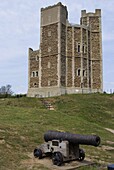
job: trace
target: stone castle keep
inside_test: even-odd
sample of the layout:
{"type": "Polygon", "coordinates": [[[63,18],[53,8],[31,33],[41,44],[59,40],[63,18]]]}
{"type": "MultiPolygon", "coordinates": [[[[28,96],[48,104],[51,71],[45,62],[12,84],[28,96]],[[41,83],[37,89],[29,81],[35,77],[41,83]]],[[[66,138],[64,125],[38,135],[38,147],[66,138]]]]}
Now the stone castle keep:
{"type": "Polygon", "coordinates": [[[95,13],[89,12],[91,13],[86,13],[86,10],[82,10],[81,13],[80,25],[76,24],[70,24],[68,20],[68,14],[67,7],[59,3],[58,4],[41,9],[41,15],[40,38],[40,49],[35,51],[29,48],[29,72],[28,93],[28,97],[43,97],[56,96],[64,94],[87,93],[102,92],[103,87],[102,86],[103,81],[102,78],[102,41],[101,18],[101,10],[96,8],[95,13]]]}

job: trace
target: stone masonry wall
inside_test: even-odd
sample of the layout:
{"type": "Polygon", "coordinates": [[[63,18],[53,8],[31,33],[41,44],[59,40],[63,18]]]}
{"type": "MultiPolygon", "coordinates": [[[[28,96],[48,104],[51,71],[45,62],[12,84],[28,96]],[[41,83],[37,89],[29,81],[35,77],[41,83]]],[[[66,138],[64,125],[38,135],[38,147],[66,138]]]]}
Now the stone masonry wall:
{"type": "Polygon", "coordinates": [[[78,28],[79,27],[74,27],[74,56],[79,57],[82,55],[80,54],[82,53],[78,52],[78,43],[82,44],[81,43],[81,31],[80,27],[78,28]]]}
{"type": "Polygon", "coordinates": [[[94,61],[93,59],[92,64],[92,68],[93,82],[93,89],[100,89],[101,85],[101,80],[99,75],[100,73],[100,62],[96,60],[94,61]]]}
{"type": "Polygon", "coordinates": [[[41,86],[44,87],[57,86],[57,80],[58,78],[57,73],[57,69],[58,55],[50,55],[52,56],[48,56],[42,57],[41,62],[42,60],[41,64],[43,69],[40,71],[42,72],[41,77],[42,81],[41,82],[41,86]]]}
{"type": "Polygon", "coordinates": [[[37,76],[35,75],[33,78],[33,71],[35,74],[37,70],[38,71],[38,75],[39,73],[39,51],[38,50],[36,51],[31,51],[29,55],[29,61],[30,59],[29,64],[30,62],[29,68],[29,72],[30,76],[29,74],[30,80],[30,85],[29,83],[30,88],[38,88],[39,84],[39,75],[37,76]]]}
{"type": "Polygon", "coordinates": [[[101,51],[100,47],[101,49],[100,42],[101,44],[100,39],[100,37],[99,26],[100,28],[99,17],[97,16],[93,17],[91,17],[90,16],[89,21],[91,28],[91,32],[90,36],[91,46],[91,51],[92,53],[91,58],[92,62],[91,60],[92,78],[92,88],[95,89],[100,89],[101,85],[102,81],[101,83],[101,66],[100,64],[101,60],[101,56],[100,51],[101,51]]]}
{"type": "Polygon", "coordinates": [[[66,55],[67,59],[67,86],[70,87],[72,86],[72,57],[73,59],[72,54],[72,27],[68,26],[70,27],[67,27],[67,55],[66,53],[67,57],[66,55]]]}
{"type": "Polygon", "coordinates": [[[61,81],[60,79],[61,83],[61,86],[66,86],[66,27],[63,23],[61,26],[61,81]]]}
{"type": "Polygon", "coordinates": [[[58,24],[56,23],[54,24],[53,24],[45,26],[42,27],[42,35],[41,52],[41,86],[44,87],[57,86],[58,75],[57,74],[58,55],[58,24]]]}
{"type": "Polygon", "coordinates": [[[89,17],[89,22],[92,33],[94,30],[94,32],[99,31],[99,23],[100,25],[99,21],[99,17],[97,16],[92,16],[94,17],[89,17]]]}
{"type": "Polygon", "coordinates": [[[87,73],[88,75],[87,69],[88,71],[88,66],[87,61],[88,63],[88,58],[87,47],[88,49],[87,43],[88,45],[87,40],[88,42],[87,38],[86,29],[82,29],[82,51],[83,65],[83,70],[82,68],[83,75],[82,73],[83,79],[83,87],[86,87],[86,89],[88,85],[87,80],[87,75],[88,77],[87,73]]]}
{"type": "Polygon", "coordinates": [[[81,61],[79,57],[75,57],[75,73],[74,86],[76,87],[80,87],[81,83],[81,76],[76,75],[78,74],[78,69],[82,70],[81,69],[81,61]]]}
{"type": "Polygon", "coordinates": [[[75,58],[74,58],[75,72],[74,86],[76,87],[80,87],[81,83],[81,76],[82,75],[78,76],[78,69],[82,70],[81,69],[81,52],[82,51],[78,52],[78,42],[81,46],[81,29],[77,27],[75,27],[74,30],[74,54],[75,58]]]}
{"type": "Polygon", "coordinates": [[[99,58],[100,54],[100,47],[99,36],[99,32],[95,32],[91,34],[91,36],[92,48],[91,48],[93,56],[92,54],[91,59],[98,60],[100,60],[100,56],[99,58]]]}
{"type": "Polygon", "coordinates": [[[57,24],[53,24],[45,26],[42,27],[42,33],[41,37],[42,35],[41,49],[41,53],[42,57],[45,56],[53,55],[58,53],[58,24],[56,23],[57,24]]]}
{"type": "Polygon", "coordinates": [[[89,85],[89,88],[91,88],[91,66],[90,53],[90,31],[88,31],[88,61],[89,59],[88,64],[88,72],[89,76],[88,74],[89,78],[89,83],[88,81],[89,85]]]}

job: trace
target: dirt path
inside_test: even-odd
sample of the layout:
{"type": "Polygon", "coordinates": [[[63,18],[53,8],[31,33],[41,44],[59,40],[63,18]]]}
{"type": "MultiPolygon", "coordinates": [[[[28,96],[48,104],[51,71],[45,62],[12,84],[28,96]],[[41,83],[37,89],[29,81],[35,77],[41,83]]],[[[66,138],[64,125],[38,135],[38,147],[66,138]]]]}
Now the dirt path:
{"type": "Polygon", "coordinates": [[[105,128],[106,130],[114,134],[114,130],[113,129],[105,128]]]}
{"type": "Polygon", "coordinates": [[[64,166],[59,166],[53,165],[52,160],[49,158],[37,159],[39,158],[34,158],[33,153],[28,153],[28,155],[29,159],[25,160],[24,160],[21,162],[21,166],[22,168],[27,167],[28,170],[33,169],[31,168],[35,167],[40,170],[41,170],[41,167],[45,167],[51,170],[74,170],[80,167],[86,166],[90,165],[89,166],[94,164],[94,163],[90,161],[84,160],[81,162],[77,161],[73,161],[69,163],[65,163],[64,166]]]}

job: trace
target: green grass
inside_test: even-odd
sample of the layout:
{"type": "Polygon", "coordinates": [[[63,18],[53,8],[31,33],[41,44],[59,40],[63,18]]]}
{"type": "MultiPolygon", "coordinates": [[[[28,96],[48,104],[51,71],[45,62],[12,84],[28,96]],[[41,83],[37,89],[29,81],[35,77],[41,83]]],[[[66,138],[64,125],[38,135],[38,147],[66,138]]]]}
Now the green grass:
{"type": "MultiPolygon", "coordinates": [[[[114,129],[114,95],[100,94],[86,94],[82,95],[67,95],[58,97],[50,98],[45,99],[50,101],[55,108],[55,111],[50,111],[45,108],[40,99],[23,97],[23,98],[0,99],[0,169],[3,170],[27,170],[30,168],[25,165],[22,165],[22,161],[30,159],[29,154],[33,152],[34,148],[42,143],[43,143],[43,134],[48,130],[56,130],[67,131],[72,133],[85,134],[98,134],[101,138],[101,143],[100,147],[82,146],[86,152],[86,159],[90,159],[91,161],[96,163],[97,166],[88,167],[84,167],[84,170],[90,170],[105,169],[106,165],[110,163],[114,163],[114,150],[106,150],[105,147],[114,147],[114,143],[106,142],[109,141],[114,142],[114,134],[104,129],[107,128],[114,129]]],[[[48,170],[47,168],[39,165],[33,165],[32,170],[40,169],[43,170],[48,170]]],[[[81,167],[80,170],[83,170],[81,167]]]]}

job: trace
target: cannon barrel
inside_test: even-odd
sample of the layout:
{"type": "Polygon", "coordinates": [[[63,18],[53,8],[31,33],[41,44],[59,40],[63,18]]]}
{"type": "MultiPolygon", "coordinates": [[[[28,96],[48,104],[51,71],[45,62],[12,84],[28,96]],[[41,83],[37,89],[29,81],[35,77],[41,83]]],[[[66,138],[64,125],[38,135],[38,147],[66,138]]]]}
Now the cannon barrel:
{"type": "Polygon", "coordinates": [[[50,131],[47,131],[44,135],[44,140],[47,142],[53,140],[57,140],[64,141],[66,140],[70,142],[68,143],[79,144],[87,145],[98,146],[100,143],[100,137],[95,135],[86,135],[74,134],[66,132],[62,132],[49,130],[50,131]]]}

